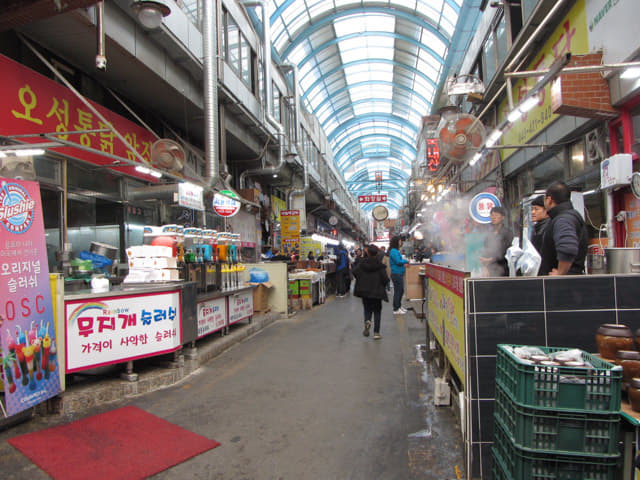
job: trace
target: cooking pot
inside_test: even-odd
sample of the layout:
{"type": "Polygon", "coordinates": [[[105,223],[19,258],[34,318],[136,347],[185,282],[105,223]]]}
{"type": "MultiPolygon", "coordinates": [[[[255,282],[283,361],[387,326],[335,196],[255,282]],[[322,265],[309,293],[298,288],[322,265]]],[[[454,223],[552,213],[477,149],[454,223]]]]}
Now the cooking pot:
{"type": "Polygon", "coordinates": [[[92,242],[90,248],[90,252],[99,255],[101,255],[111,260],[116,260],[118,253],[118,248],[104,243],[96,242],[92,242]]]}
{"type": "Polygon", "coordinates": [[[613,274],[636,273],[640,273],[640,248],[605,248],[605,252],[607,269],[607,273],[613,274]]]}

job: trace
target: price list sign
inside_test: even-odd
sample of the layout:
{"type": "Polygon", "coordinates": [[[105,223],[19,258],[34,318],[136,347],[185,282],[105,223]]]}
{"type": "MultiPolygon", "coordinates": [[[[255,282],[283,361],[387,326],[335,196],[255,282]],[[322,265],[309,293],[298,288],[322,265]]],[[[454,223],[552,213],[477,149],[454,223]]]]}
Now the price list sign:
{"type": "Polygon", "coordinates": [[[0,278],[0,314],[3,324],[0,329],[2,370],[7,415],[12,415],[38,404],[56,395],[61,391],[57,358],[57,346],[47,260],[45,236],[39,183],[5,178],[0,178],[0,278]]]}

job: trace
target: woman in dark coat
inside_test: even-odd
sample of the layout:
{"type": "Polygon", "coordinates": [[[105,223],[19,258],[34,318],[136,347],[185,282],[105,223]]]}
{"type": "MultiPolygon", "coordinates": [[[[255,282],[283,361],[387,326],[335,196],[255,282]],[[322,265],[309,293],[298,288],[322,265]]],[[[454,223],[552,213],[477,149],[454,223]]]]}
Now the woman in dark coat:
{"type": "Polygon", "coordinates": [[[382,300],[388,301],[388,299],[385,287],[389,280],[386,271],[386,266],[378,259],[378,248],[374,245],[369,245],[366,250],[368,254],[353,268],[353,274],[356,280],[354,295],[362,298],[365,327],[363,333],[364,336],[369,336],[369,332],[371,325],[371,318],[373,315],[374,323],[374,340],[381,339],[380,330],[380,324],[382,305],[382,300]]]}

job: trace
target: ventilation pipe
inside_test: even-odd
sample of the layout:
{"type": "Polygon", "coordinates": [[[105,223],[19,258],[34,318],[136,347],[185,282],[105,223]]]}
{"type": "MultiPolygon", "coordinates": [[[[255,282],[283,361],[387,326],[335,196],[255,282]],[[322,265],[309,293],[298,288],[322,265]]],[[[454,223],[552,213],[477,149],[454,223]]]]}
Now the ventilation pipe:
{"type": "Polygon", "coordinates": [[[246,177],[253,175],[265,175],[270,174],[274,175],[278,173],[284,165],[285,136],[283,127],[273,116],[272,79],[271,43],[270,32],[270,18],[267,12],[267,6],[264,0],[248,0],[241,3],[246,7],[259,6],[261,11],[262,31],[262,41],[265,73],[264,78],[264,99],[266,110],[265,120],[277,130],[279,139],[279,157],[278,162],[275,166],[264,168],[243,171],[239,178],[240,188],[245,189],[246,177]]]}
{"type": "Polygon", "coordinates": [[[288,209],[292,208],[293,197],[299,195],[304,195],[309,187],[308,168],[308,164],[304,150],[300,145],[300,136],[299,106],[300,102],[298,84],[298,71],[296,66],[292,64],[282,64],[280,66],[281,70],[292,72],[293,97],[294,103],[294,143],[297,155],[300,157],[303,168],[303,173],[304,185],[302,189],[295,189],[289,192],[288,197],[288,209]]]}
{"type": "Polygon", "coordinates": [[[217,83],[218,71],[217,66],[217,2],[205,1],[203,8],[203,42],[204,92],[205,136],[206,179],[208,186],[213,189],[220,178],[218,152],[218,106],[217,83]]]}
{"type": "Polygon", "coordinates": [[[102,0],[96,4],[97,49],[97,53],[95,59],[95,64],[97,69],[104,71],[106,70],[107,61],[105,53],[105,47],[104,16],[104,4],[102,0]]]}

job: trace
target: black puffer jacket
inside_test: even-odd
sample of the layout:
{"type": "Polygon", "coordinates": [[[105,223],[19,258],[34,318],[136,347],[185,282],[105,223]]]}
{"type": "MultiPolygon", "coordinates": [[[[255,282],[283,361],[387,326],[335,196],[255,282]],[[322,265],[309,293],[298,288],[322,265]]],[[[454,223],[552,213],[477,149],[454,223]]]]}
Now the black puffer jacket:
{"type": "Polygon", "coordinates": [[[588,248],[588,239],[585,224],[579,213],[572,206],[568,200],[559,204],[548,211],[551,220],[548,225],[544,236],[542,248],[540,252],[542,260],[538,275],[547,275],[558,266],[558,261],[572,261],[568,274],[580,274],[584,273],[585,260],[588,248]]]}
{"type": "Polygon", "coordinates": [[[356,280],[354,295],[358,297],[383,299],[388,302],[388,299],[385,287],[389,280],[386,271],[386,266],[376,257],[372,257],[366,256],[359,262],[352,272],[356,280]]]}

